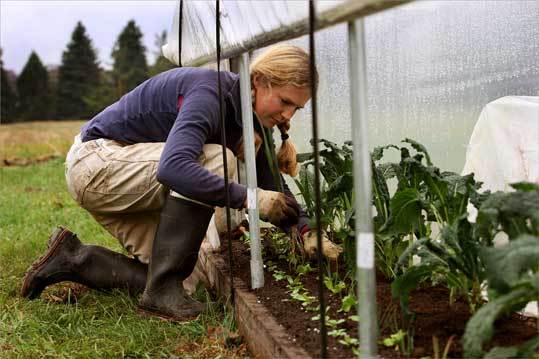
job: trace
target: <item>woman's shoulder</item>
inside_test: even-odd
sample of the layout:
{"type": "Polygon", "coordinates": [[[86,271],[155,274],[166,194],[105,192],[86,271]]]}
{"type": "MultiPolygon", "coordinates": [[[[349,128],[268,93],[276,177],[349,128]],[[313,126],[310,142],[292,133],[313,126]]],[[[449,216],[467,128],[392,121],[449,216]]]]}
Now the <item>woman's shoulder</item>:
{"type": "MultiPolygon", "coordinates": [[[[212,83],[217,83],[217,72],[215,69],[205,68],[190,68],[190,71],[192,71],[192,74],[199,77],[199,78],[204,79],[212,83]]],[[[221,81],[224,86],[229,87],[240,77],[238,75],[232,72],[226,71],[221,71],[221,81]]]]}
{"type": "MultiPolygon", "coordinates": [[[[177,67],[164,72],[157,75],[154,77],[182,77],[204,79],[211,81],[217,81],[217,71],[213,69],[209,68],[193,67],[177,67]]],[[[221,71],[221,81],[229,82],[234,83],[240,76],[232,72],[226,71],[221,71]]]]}
{"type": "MultiPolygon", "coordinates": [[[[179,92],[185,95],[197,92],[200,90],[209,89],[216,92],[218,82],[217,71],[213,69],[194,67],[179,67],[167,71],[155,76],[149,81],[155,83],[159,87],[165,84],[174,84],[179,92]]],[[[221,85],[225,94],[227,94],[237,85],[239,77],[237,74],[227,71],[221,71],[221,85]]]]}

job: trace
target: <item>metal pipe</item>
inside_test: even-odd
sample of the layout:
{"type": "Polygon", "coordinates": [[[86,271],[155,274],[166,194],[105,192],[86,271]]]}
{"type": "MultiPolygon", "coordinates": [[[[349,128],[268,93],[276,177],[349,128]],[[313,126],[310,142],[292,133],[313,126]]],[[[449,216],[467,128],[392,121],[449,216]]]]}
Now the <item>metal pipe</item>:
{"type": "MultiPolygon", "coordinates": [[[[317,16],[317,21],[315,30],[320,30],[334,25],[340,23],[346,22],[361,16],[367,16],[397,6],[404,4],[413,0],[349,0],[343,2],[332,8],[321,12],[317,16]]],[[[238,45],[233,45],[223,46],[221,55],[223,59],[238,56],[245,52],[254,50],[287,40],[293,39],[308,34],[309,28],[309,22],[307,17],[291,24],[283,24],[278,28],[271,31],[255,35],[251,38],[238,45]]],[[[189,66],[193,67],[200,66],[213,61],[215,58],[215,53],[207,53],[185,61],[184,66],[189,66]]]]}
{"type": "Polygon", "coordinates": [[[183,0],[179,0],[179,11],[178,32],[178,67],[182,67],[181,59],[182,49],[182,37],[183,17],[183,0]]]}
{"type": "Polygon", "coordinates": [[[244,141],[244,145],[247,183],[247,206],[249,218],[249,224],[251,259],[250,263],[251,269],[251,281],[253,289],[263,287],[264,283],[263,262],[262,263],[259,221],[259,214],[257,198],[257,183],[255,157],[254,134],[251,92],[251,84],[249,68],[249,57],[248,53],[243,53],[239,59],[240,91],[241,97],[242,119],[244,141]]]}
{"type": "Polygon", "coordinates": [[[364,28],[364,22],[362,18],[348,23],[351,108],[354,170],[355,210],[356,231],[355,231],[357,262],[358,304],[360,347],[361,358],[373,358],[377,356],[377,337],[376,284],[374,262],[374,239],[371,209],[371,161],[369,152],[368,137],[367,102],[367,85],[364,28]]]}
{"type": "Polygon", "coordinates": [[[316,69],[316,61],[315,40],[314,36],[316,23],[315,6],[313,0],[309,0],[309,48],[311,84],[312,129],[314,161],[314,172],[315,206],[316,228],[317,238],[318,286],[318,293],[320,320],[321,358],[328,358],[327,347],[326,307],[324,293],[324,260],[322,250],[321,206],[320,179],[320,167],[319,144],[317,108],[317,88],[314,80],[316,69]]]}
{"type": "MultiPolygon", "coordinates": [[[[228,172],[227,153],[226,130],[222,91],[221,72],[220,66],[221,62],[220,53],[220,0],[216,0],[216,37],[217,59],[218,94],[219,100],[219,112],[221,131],[221,141],[223,161],[223,168],[225,187],[225,198],[226,220],[227,227],[226,236],[228,248],[228,259],[231,294],[231,301],[234,305],[235,299],[235,294],[233,282],[233,261],[231,235],[230,199],[230,194],[228,172]]],[[[233,310],[235,308],[233,304],[233,310]]]]}

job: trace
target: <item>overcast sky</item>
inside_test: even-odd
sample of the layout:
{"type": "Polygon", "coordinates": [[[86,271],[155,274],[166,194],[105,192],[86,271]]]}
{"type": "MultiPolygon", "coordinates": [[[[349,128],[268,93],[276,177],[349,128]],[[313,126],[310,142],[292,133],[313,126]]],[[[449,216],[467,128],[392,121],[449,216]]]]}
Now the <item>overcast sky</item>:
{"type": "Polygon", "coordinates": [[[19,74],[26,62],[32,50],[35,50],[42,61],[46,65],[60,65],[62,53],[66,48],[77,22],[81,20],[94,46],[98,51],[98,57],[103,67],[111,68],[112,62],[110,55],[115,41],[122,30],[130,19],[134,19],[144,35],[143,42],[147,49],[147,59],[151,65],[155,57],[154,53],[157,49],[155,45],[155,35],[165,30],[170,31],[176,2],[175,0],[161,1],[108,1],[84,1],[80,0],[60,1],[46,1],[0,0],[0,46],[3,51],[4,68],[12,70],[19,74]]]}

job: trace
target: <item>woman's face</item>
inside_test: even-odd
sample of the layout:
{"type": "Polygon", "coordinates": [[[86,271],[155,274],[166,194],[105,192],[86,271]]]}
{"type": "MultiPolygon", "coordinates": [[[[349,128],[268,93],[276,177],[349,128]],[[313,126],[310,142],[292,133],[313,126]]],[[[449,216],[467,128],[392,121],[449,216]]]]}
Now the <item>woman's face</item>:
{"type": "Polygon", "coordinates": [[[271,128],[278,124],[286,122],[290,120],[294,114],[296,110],[303,108],[310,97],[310,89],[305,87],[302,88],[291,85],[279,86],[271,86],[267,80],[261,78],[257,75],[254,76],[253,83],[255,92],[253,108],[258,117],[265,128],[271,128]]]}

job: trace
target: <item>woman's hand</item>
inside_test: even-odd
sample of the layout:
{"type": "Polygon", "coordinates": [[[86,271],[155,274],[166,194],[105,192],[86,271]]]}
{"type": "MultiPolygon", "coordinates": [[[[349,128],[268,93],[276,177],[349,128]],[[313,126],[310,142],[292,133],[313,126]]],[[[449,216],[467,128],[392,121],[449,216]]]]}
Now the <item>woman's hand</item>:
{"type": "MultiPolygon", "coordinates": [[[[336,261],[343,250],[340,246],[330,241],[326,233],[322,230],[322,253],[326,258],[331,260],[336,261]]],[[[316,229],[312,229],[303,234],[302,239],[303,237],[304,247],[305,251],[310,258],[315,258],[317,254],[317,233],[316,229]]]]}
{"type": "Polygon", "coordinates": [[[261,219],[269,222],[281,228],[285,226],[297,224],[299,219],[299,207],[296,200],[280,192],[264,190],[259,188],[257,190],[258,206],[261,219]]]}

